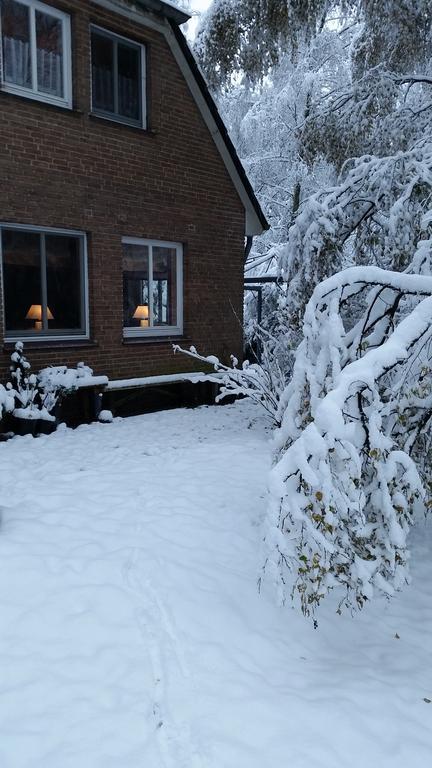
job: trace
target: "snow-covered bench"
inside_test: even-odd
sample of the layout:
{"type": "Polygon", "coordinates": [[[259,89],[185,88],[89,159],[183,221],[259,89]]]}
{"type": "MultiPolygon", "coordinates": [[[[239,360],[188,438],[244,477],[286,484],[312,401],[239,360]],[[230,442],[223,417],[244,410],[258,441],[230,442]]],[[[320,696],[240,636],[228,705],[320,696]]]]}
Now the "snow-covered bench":
{"type": "Polygon", "coordinates": [[[207,402],[213,402],[216,395],[216,384],[210,380],[208,374],[201,372],[179,372],[179,373],[148,376],[114,380],[110,380],[103,389],[102,396],[99,400],[102,407],[111,410],[118,415],[126,415],[143,412],[187,405],[197,405],[207,402]]]}
{"type": "Polygon", "coordinates": [[[108,381],[105,389],[108,391],[116,391],[126,389],[142,388],[146,387],[187,382],[197,383],[207,380],[207,375],[202,372],[179,373],[163,375],[141,377],[108,381]]]}

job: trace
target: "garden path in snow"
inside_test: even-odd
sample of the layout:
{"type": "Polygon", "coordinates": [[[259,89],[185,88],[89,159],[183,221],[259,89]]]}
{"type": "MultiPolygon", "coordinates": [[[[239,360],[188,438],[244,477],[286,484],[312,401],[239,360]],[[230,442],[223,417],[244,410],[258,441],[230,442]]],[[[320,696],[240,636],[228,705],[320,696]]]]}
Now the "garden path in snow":
{"type": "Polygon", "coordinates": [[[0,538],[0,768],[328,768],[414,768],[429,765],[432,752],[432,702],[432,652],[432,526],[420,522],[413,534],[413,584],[392,602],[379,601],[354,618],[335,615],[335,601],[322,607],[317,631],[291,607],[278,608],[269,589],[259,596],[256,585],[260,562],[260,525],[266,506],[266,478],[271,459],[265,425],[246,402],[232,406],[170,411],[61,431],[49,437],[16,439],[0,446],[0,484],[2,507],[0,538]]]}

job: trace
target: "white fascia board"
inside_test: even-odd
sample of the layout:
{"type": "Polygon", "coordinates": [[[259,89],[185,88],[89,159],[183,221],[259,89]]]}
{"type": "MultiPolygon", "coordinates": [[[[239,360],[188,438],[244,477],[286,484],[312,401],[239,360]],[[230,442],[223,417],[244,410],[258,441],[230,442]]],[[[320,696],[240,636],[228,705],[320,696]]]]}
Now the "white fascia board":
{"type": "Polygon", "coordinates": [[[261,222],[256,212],[225,143],[198,84],[178,43],[168,21],[159,21],[145,13],[136,6],[126,5],[120,0],[90,0],[95,4],[113,12],[121,15],[137,23],[163,34],[185,79],[191,93],[205,123],[211,135],[245,210],[245,236],[261,235],[264,230],[261,222]]]}

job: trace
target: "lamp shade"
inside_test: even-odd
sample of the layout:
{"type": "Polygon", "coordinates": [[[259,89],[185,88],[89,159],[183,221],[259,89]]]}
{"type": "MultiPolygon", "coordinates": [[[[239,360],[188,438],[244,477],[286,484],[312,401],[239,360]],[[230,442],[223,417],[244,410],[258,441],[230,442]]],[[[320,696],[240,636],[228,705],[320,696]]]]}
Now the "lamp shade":
{"type": "MultiPolygon", "coordinates": [[[[31,320],[38,321],[42,321],[42,306],[39,304],[32,304],[29,309],[26,315],[26,319],[31,320]]],[[[47,309],[47,320],[53,320],[54,318],[48,306],[47,309]]]]}
{"type": "Polygon", "coordinates": [[[138,305],[133,315],[133,319],[146,320],[148,320],[149,316],[149,310],[148,305],[138,305]]]}

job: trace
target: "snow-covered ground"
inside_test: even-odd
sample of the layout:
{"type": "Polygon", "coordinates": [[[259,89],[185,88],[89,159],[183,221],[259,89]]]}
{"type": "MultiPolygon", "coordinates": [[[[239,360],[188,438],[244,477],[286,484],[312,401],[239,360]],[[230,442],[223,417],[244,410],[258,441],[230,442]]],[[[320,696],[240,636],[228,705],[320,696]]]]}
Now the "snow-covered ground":
{"type": "Polygon", "coordinates": [[[313,768],[423,768],[431,763],[432,747],[432,635],[432,527],[420,522],[413,534],[413,583],[394,602],[374,604],[353,619],[335,615],[334,604],[322,606],[318,631],[292,608],[278,609],[269,593],[258,595],[256,585],[259,564],[260,524],[266,505],[265,491],[270,455],[264,424],[246,402],[232,406],[166,412],[58,432],[50,437],[18,438],[0,446],[0,492],[3,505],[0,539],[0,768],[313,768]]]}

